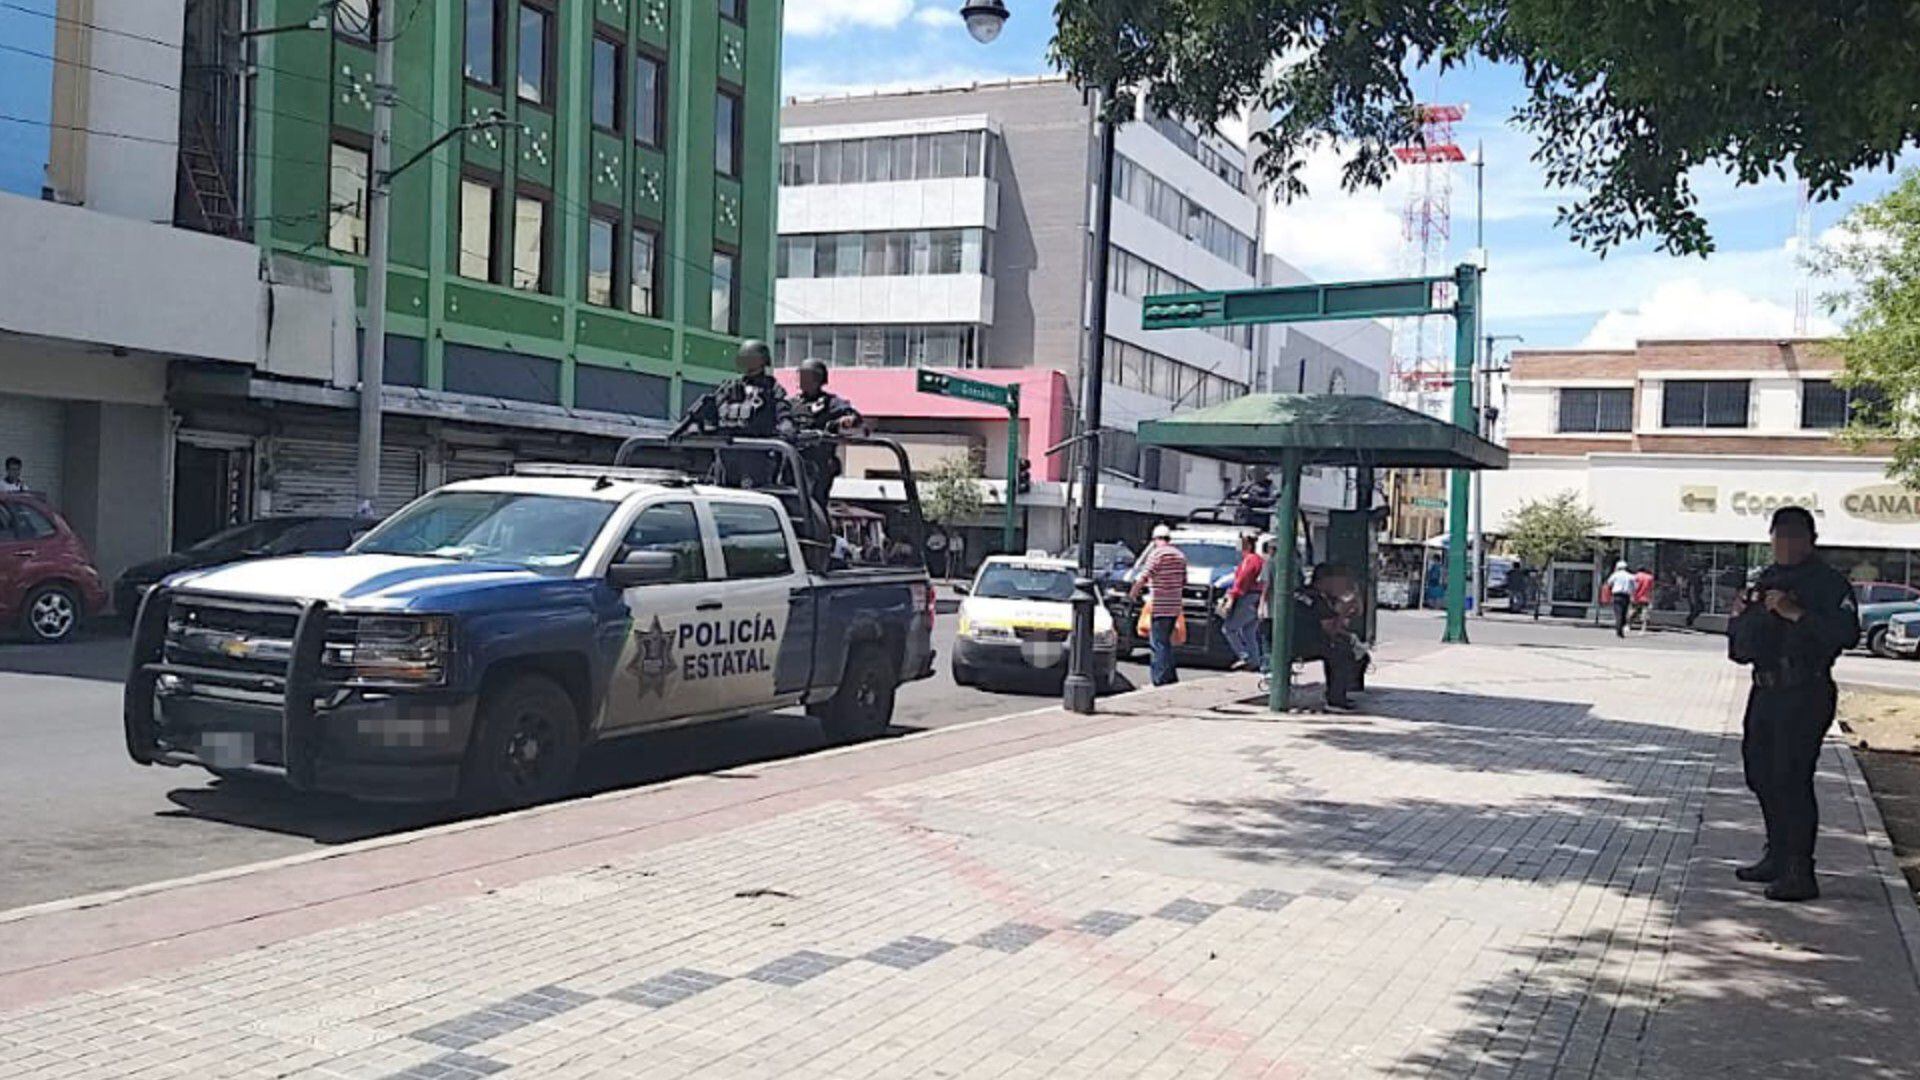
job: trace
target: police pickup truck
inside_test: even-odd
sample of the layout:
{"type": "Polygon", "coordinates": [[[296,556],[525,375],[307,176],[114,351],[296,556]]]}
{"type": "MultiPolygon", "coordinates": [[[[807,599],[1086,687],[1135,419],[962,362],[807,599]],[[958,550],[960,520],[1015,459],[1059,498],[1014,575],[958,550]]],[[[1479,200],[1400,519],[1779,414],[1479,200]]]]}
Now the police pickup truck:
{"type": "MultiPolygon", "coordinates": [[[[148,593],[136,621],[123,715],[127,747],[139,764],[196,765],[222,775],[284,778],[292,787],[384,801],[465,800],[484,807],[524,805],[565,794],[580,756],[613,737],[803,705],[835,740],[878,734],[889,726],[897,685],[931,675],[933,595],[924,563],[855,566],[834,555],[830,522],[803,493],[801,460],[787,443],[740,439],[631,439],[613,466],[522,466],[515,475],[450,484],[419,498],[341,553],[274,558],[177,575],[148,593]]],[[[918,501],[904,452],[885,440],[856,440],[893,450],[899,460],[902,502],[883,506],[897,556],[922,550],[918,501]]]]}

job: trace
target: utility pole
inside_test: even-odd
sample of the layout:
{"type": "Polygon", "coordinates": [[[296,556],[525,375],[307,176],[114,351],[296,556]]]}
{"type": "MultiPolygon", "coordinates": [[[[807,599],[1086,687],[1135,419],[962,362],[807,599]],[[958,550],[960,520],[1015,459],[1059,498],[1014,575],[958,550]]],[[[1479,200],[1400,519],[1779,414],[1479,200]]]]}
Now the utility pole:
{"type": "MultiPolygon", "coordinates": [[[[1483,472],[1476,471],[1471,475],[1472,493],[1472,521],[1471,544],[1469,548],[1472,609],[1476,618],[1485,616],[1485,579],[1486,555],[1483,549],[1482,511],[1484,482],[1483,472]]],[[[1483,141],[1477,141],[1472,163],[1475,171],[1475,206],[1476,212],[1475,243],[1476,261],[1481,271],[1485,271],[1487,263],[1484,234],[1484,182],[1485,162],[1483,141]]],[[[1491,362],[1492,338],[1486,337],[1484,351],[1479,351],[1474,364],[1476,434],[1485,438],[1488,434],[1485,422],[1486,397],[1481,391],[1486,369],[1491,362]]]]}
{"type": "Polygon", "coordinates": [[[375,54],[368,218],[368,253],[366,302],[360,376],[357,492],[360,512],[368,512],[377,502],[380,484],[380,457],[382,441],[381,403],[385,361],[384,329],[385,325],[389,245],[389,208],[392,180],[392,128],[395,99],[395,11],[398,5],[390,1],[374,4],[376,15],[373,31],[375,54]]]}
{"type": "Polygon", "coordinates": [[[1115,157],[1114,87],[1109,83],[1094,99],[1098,141],[1091,293],[1089,303],[1087,364],[1084,368],[1080,436],[1081,469],[1077,571],[1073,601],[1068,672],[1063,683],[1063,706],[1070,712],[1089,714],[1095,711],[1096,687],[1093,672],[1093,647],[1094,607],[1098,602],[1093,579],[1100,462],[1099,448],[1107,323],[1112,207],[1112,185],[1115,157]]]}

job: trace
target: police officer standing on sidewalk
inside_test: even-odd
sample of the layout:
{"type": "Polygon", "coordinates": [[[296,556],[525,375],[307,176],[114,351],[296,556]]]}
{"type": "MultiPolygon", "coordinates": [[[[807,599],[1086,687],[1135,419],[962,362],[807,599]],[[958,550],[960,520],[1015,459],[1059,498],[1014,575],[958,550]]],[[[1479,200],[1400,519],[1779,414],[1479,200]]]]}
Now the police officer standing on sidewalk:
{"type": "Polygon", "coordinates": [[[1846,577],[1819,559],[1815,550],[1817,534],[1812,514],[1801,506],[1783,506],[1772,515],[1770,531],[1773,562],[1737,602],[1729,628],[1729,655],[1734,661],[1752,666],[1752,685],[1744,717],[1742,751],[1746,782],[1759,800],[1766,831],[1766,848],[1758,862],[1736,869],[1739,880],[1767,883],[1766,897],[1780,901],[1806,901],[1819,897],[1813,859],[1817,822],[1814,776],[1823,740],[1834,718],[1837,694],[1831,671],[1838,656],[1858,640],[1859,629],[1852,588],[1846,577]]]}

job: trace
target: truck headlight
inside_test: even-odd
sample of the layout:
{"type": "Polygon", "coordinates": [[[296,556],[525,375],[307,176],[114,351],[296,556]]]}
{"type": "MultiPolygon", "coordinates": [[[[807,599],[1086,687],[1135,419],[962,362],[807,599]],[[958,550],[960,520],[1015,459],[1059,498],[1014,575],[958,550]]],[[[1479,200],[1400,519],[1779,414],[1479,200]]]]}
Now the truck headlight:
{"type": "Polygon", "coordinates": [[[450,620],[444,616],[347,615],[334,618],[329,626],[323,660],[325,666],[341,673],[347,683],[357,685],[396,684],[412,686],[442,685],[446,678],[451,635],[450,620]]]}

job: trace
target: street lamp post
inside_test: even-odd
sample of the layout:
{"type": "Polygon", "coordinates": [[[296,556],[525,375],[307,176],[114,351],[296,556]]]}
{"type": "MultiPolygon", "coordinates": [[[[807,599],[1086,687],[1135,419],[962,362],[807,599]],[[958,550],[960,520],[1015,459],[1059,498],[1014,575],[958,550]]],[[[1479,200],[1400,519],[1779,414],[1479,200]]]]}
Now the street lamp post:
{"type": "MultiPolygon", "coordinates": [[[[1082,394],[1078,437],[1079,453],[1077,572],[1073,599],[1068,672],[1063,685],[1063,705],[1067,710],[1082,714],[1095,712],[1096,685],[1093,658],[1094,609],[1098,601],[1094,579],[1095,532],[1100,478],[1100,432],[1107,318],[1108,273],[1112,207],[1111,191],[1115,156],[1114,87],[1107,84],[1096,93],[1094,108],[1098,137],[1093,252],[1087,322],[1090,341],[1082,377],[1082,394]]],[[[970,0],[959,11],[974,39],[984,44],[996,39],[1009,15],[1004,0],[970,0]]]]}

